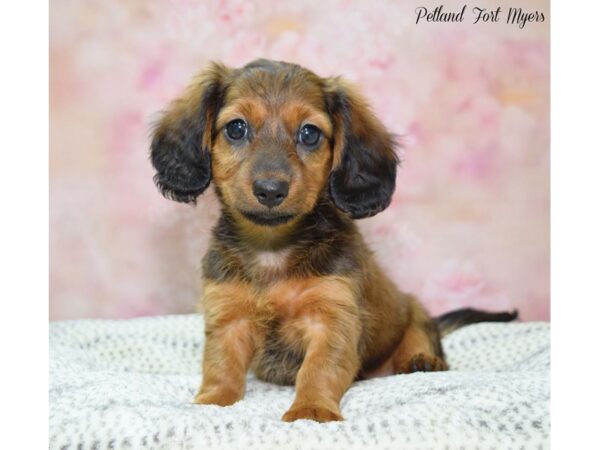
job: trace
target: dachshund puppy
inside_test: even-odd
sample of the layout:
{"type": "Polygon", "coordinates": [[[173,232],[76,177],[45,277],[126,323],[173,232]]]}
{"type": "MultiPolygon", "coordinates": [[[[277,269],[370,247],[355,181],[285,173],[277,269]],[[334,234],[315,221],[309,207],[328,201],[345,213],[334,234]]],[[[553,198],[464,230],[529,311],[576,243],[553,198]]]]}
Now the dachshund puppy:
{"type": "Polygon", "coordinates": [[[310,419],[322,422],[342,419],[339,402],[353,381],[369,377],[423,371],[448,370],[439,337],[448,328],[485,320],[511,320],[515,315],[464,311],[433,320],[413,296],[401,292],[379,267],[352,220],[373,216],[389,206],[394,189],[397,163],[395,141],[355,89],[339,78],[322,78],[298,65],[259,59],[238,70],[214,63],[194,80],[182,97],[174,101],[154,129],[151,153],[157,187],[167,198],[192,204],[212,181],[223,208],[203,264],[205,326],[206,340],[203,362],[203,381],[194,401],[199,404],[230,405],[243,398],[247,371],[252,368],[259,379],[275,383],[296,385],[296,398],[282,420],[310,419]]]}

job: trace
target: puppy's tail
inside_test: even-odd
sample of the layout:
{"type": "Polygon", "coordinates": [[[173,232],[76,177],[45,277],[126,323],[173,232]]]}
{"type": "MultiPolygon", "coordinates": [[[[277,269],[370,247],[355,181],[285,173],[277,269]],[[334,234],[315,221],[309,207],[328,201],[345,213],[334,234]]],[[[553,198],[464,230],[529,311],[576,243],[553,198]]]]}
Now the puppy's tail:
{"type": "Polygon", "coordinates": [[[483,322],[509,322],[518,318],[518,311],[493,313],[469,308],[464,308],[458,310],[452,311],[435,318],[441,337],[445,336],[459,328],[468,325],[483,322]]]}

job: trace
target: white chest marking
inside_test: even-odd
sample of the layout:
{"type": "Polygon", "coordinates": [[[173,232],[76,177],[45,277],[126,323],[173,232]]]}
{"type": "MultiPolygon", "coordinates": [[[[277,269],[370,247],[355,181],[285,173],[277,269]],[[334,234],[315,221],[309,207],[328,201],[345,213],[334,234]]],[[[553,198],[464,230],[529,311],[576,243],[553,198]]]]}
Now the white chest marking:
{"type": "Polygon", "coordinates": [[[257,265],[261,267],[261,269],[272,271],[280,271],[284,270],[287,264],[287,260],[290,252],[289,250],[283,250],[279,251],[264,251],[256,253],[256,261],[257,265]]]}

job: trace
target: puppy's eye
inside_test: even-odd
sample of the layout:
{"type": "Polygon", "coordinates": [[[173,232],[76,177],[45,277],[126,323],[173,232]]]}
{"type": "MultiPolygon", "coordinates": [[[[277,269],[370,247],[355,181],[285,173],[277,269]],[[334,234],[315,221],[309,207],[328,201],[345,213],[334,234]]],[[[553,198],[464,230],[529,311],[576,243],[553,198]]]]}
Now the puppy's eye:
{"type": "Polygon", "coordinates": [[[313,147],[319,142],[321,135],[321,130],[313,125],[307,124],[302,127],[299,131],[298,139],[300,143],[307,147],[313,147]]]}
{"type": "Polygon", "coordinates": [[[228,123],[225,128],[228,137],[233,140],[241,140],[246,136],[248,127],[246,122],[240,119],[235,119],[228,123]]]}

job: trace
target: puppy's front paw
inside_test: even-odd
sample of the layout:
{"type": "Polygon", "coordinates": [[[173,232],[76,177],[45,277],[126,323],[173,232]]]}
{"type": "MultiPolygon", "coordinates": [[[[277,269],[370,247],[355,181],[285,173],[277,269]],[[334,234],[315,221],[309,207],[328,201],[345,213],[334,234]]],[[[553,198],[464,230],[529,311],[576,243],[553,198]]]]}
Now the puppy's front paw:
{"type": "Polygon", "coordinates": [[[448,370],[448,367],[444,360],[441,358],[434,356],[427,355],[423,353],[419,353],[410,360],[408,372],[425,372],[440,371],[444,371],[448,370]]]}
{"type": "Polygon", "coordinates": [[[292,422],[301,419],[307,419],[322,422],[339,421],[344,420],[340,413],[318,406],[301,406],[299,407],[293,407],[283,415],[282,420],[286,422],[292,422]]]}
{"type": "Polygon", "coordinates": [[[242,395],[230,389],[215,389],[205,392],[198,392],[194,399],[194,403],[198,404],[209,405],[229,406],[242,399],[242,395]]]}

